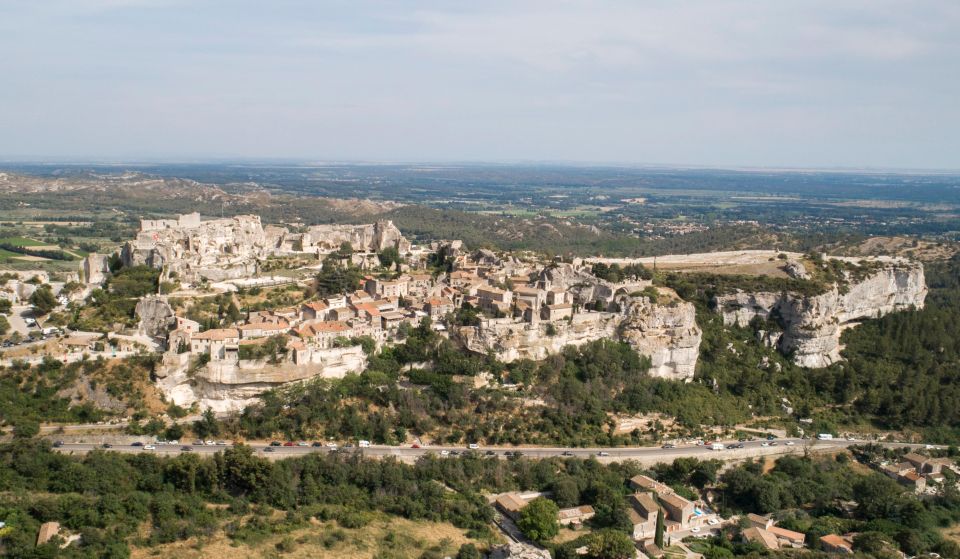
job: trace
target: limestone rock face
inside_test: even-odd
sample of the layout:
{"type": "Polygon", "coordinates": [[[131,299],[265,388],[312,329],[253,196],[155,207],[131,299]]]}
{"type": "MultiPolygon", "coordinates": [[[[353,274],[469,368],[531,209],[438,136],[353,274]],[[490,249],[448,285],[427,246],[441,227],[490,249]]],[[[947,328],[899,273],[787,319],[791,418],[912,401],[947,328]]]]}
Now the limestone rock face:
{"type": "Polygon", "coordinates": [[[679,300],[668,305],[654,305],[645,297],[637,298],[621,295],[617,300],[622,312],[586,312],[574,314],[569,322],[565,320],[529,323],[511,318],[483,320],[480,325],[456,328],[452,333],[467,349],[479,353],[494,352],[499,359],[508,362],[523,358],[541,360],[560,351],[567,345],[579,346],[603,338],[627,342],[639,353],[652,359],[650,375],[675,380],[689,380],[694,376],[702,333],[696,323],[694,305],[679,300]],[[554,335],[548,335],[549,324],[553,327],[554,335]]]}
{"type": "Polygon", "coordinates": [[[410,243],[390,220],[380,220],[373,224],[359,225],[320,225],[312,226],[303,234],[302,243],[302,250],[318,249],[322,252],[328,252],[336,250],[344,243],[350,243],[354,250],[373,252],[378,252],[386,248],[396,248],[402,253],[410,250],[410,243]]]}
{"type": "Polygon", "coordinates": [[[835,286],[825,293],[813,296],[805,296],[788,292],[778,293],[764,292],[752,293],[740,292],[715,298],[716,307],[726,325],[746,326],[755,316],[763,319],[774,318],[784,330],[777,342],[778,349],[785,354],[792,354],[795,362],[802,367],[825,367],[840,360],[840,336],[843,329],[857,325],[860,320],[880,317],[891,312],[923,307],[927,292],[922,264],[898,260],[889,262],[860,281],[852,282],[843,290],[835,286]]]}
{"type": "Polygon", "coordinates": [[[541,549],[529,544],[521,543],[510,543],[491,549],[489,557],[492,559],[551,559],[551,555],[548,550],[541,549]]]}
{"type": "Polygon", "coordinates": [[[121,254],[125,266],[146,265],[158,269],[166,266],[170,273],[191,282],[203,278],[214,282],[256,275],[259,260],[274,250],[275,236],[268,238],[261,224],[259,216],[242,215],[234,217],[201,222],[197,219],[172,225],[166,220],[145,224],[136,239],[125,244],[121,254]]]}
{"type": "Polygon", "coordinates": [[[84,281],[87,285],[102,284],[109,273],[109,267],[108,256],[95,253],[89,253],[83,260],[80,267],[82,272],[84,281]]]}
{"type": "Polygon", "coordinates": [[[175,326],[175,314],[172,308],[162,296],[146,296],[139,300],[135,309],[136,316],[140,318],[138,329],[140,333],[157,340],[165,340],[169,331],[175,326]]]}
{"type": "Polygon", "coordinates": [[[626,319],[619,325],[620,338],[631,345],[638,353],[649,356],[653,360],[649,375],[674,380],[688,380],[693,378],[699,354],[702,332],[696,322],[696,314],[694,305],[688,302],[678,301],[665,305],[650,304],[645,297],[637,298],[620,297],[620,304],[626,308],[626,319]]]}
{"type": "Polygon", "coordinates": [[[202,409],[208,407],[217,412],[237,411],[258,401],[258,396],[266,391],[294,383],[306,381],[317,378],[341,378],[350,373],[358,373],[366,367],[366,356],[360,346],[319,350],[310,363],[301,365],[286,362],[275,365],[261,361],[211,362],[189,374],[189,354],[166,353],[156,372],[159,387],[169,399],[178,405],[188,407],[197,402],[202,409]]]}

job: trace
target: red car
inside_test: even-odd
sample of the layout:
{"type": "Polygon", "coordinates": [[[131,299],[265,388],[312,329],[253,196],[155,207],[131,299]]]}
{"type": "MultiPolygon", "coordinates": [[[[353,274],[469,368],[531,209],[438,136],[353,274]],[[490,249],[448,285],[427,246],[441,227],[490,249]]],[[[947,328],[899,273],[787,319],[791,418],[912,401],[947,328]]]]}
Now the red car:
{"type": "Polygon", "coordinates": [[[288,441],[283,444],[283,446],[287,447],[291,447],[295,446],[295,444],[294,442],[288,441]]]}
{"type": "Polygon", "coordinates": [[[411,445],[411,448],[416,449],[417,449],[421,448],[419,444],[415,443],[411,445]]]}

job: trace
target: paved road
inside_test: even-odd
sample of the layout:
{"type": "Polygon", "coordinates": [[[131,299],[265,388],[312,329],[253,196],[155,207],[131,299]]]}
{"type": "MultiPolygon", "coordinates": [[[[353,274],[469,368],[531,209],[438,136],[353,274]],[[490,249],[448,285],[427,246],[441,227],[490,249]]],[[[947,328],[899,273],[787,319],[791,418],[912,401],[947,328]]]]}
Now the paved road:
{"type": "MultiPolygon", "coordinates": [[[[551,447],[520,448],[508,447],[482,447],[474,452],[485,455],[503,458],[508,457],[507,453],[521,452],[524,458],[542,458],[560,456],[570,456],[584,458],[592,456],[603,462],[634,460],[649,464],[684,457],[731,459],[743,459],[767,455],[800,454],[806,450],[821,451],[835,450],[870,441],[778,439],[773,447],[765,445],[766,441],[756,441],[744,442],[744,449],[711,450],[709,446],[686,445],[673,448],[646,447],[620,448],[573,448],[551,447]]],[[[340,448],[340,451],[362,452],[366,456],[378,457],[393,456],[405,461],[413,461],[426,454],[445,456],[466,452],[465,447],[433,446],[420,448],[374,445],[366,448],[340,448]]],[[[156,445],[155,450],[145,450],[139,446],[114,445],[109,450],[117,452],[138,453],[147,452],[170,456],[184,453],[211,454],[224,450],[225,446],[209,445],[189,445],[189,451],[182,445],[156,445]]],[[[274,459],[294,457],[316,452],[332,452],[331,447],[289,446],[270,447],[261,443],[250,445],[258,455],[274,459]]],[[[94,443],[65,443],[56,449],[61,452],[82,454],[102,446],[94,443]]],[[[925,446],[902,443],[882,443],[886,446],[903,447],[920,447],[925,446]]]]}

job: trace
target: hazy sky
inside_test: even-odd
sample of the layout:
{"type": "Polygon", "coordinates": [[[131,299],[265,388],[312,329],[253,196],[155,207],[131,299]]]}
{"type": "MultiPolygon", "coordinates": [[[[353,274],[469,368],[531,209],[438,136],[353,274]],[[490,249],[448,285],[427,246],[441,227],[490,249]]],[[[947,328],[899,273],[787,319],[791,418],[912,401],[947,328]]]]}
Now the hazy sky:
{"type": "Polygon", "coordinates": [[[0,158],[133,158],[282,157],[322,160],[533,160],[725,165],[960,168],[960,0],[583,1],[455,1],[0,0],[0,158]]]}

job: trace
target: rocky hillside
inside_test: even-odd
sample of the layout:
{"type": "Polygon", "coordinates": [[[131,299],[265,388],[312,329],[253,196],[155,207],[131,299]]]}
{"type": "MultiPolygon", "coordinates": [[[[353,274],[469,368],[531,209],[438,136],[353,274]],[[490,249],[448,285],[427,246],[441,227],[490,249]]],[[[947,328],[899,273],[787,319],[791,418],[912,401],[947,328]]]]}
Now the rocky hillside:
{"type": "Polygon", "coordinates": [[[879,317],[892,312],[923,307],[927,291],[922,263],[890,258],[874,260],[872,269],[865,277],[851,278],[843,285],[835,284],[824,293],[806,296],[791,292],[745,291],[715,297],[714,302],[726,325],[746,326],[757,317],[765,322],[763,337],[786,355],[791,355],[796,363],[805,367],[824,367],[840,360],[840,334],[846,328],[855,326],[862,320],[879,317]]]}

